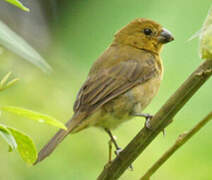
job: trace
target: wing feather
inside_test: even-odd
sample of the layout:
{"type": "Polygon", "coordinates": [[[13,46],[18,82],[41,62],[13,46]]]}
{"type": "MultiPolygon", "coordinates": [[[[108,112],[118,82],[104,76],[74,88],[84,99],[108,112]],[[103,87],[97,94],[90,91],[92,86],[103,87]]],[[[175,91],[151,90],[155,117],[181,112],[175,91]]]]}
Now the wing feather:
{"type": "MultiPolygon", "coordinates": [[[[127,91],[136,85],[141,84],[147,81],[152,78],[156,75],[157,71],[156,67],[154,63],[149,63],[147,59],[145,63],[140,63],[135,60],[124,61],[119,63],[111,68],[107,69],[103,71],[99,72],[94,76],[89,77],[80,90],[78,94],[77,99],[74,106],[74,112],[81,111],[88,111],[89,113],[96,109],[110,100],[127,91]]],[[[152,58],[150,61],[152,62],[152,58]]]]}

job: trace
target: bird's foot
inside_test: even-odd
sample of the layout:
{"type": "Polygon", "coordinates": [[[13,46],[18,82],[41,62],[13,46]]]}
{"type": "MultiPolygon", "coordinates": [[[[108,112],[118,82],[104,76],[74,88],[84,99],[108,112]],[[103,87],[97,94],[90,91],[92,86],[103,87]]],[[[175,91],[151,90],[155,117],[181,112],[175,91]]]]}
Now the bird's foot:
{"type": "MultiPolygon", "coordinates": [[[[123,149],[119,147],[116,141],[116,140],[115,136],[113,136],[110,130],[106,128],[105,129],[105,130],[108,134],[110,136],[109,147],[109,159],[107,164],[110,164],[112,161],[112,144],[115,146],[116,150],[115,151],[115,155],[118,156],[122,150],[123,149]]],[[[130,170],[134,170],[133,169],[132,165],[129,166],[130,170]]]]}
{"type": "MultiPolygon", "coordinates": [[[[147,113],[134,113],[131,115],[141,117],[145,117],[146,119],[145,123],[145,127],[150,130],[153,130],[151,126],[151,125],[150,121],[153,117],[154,116],[147,113]]],[[[165,129],[162,130],[163,136],[167,135],[166,134],[165,129]]],[[[173,120],[172,118],[168,123],[168,126],[173,120]]]]}
{"type": "Polygon", "coordinates": [[[146,118],[145,125],[146,128],[150,130],[152,130],[152,128],[150,122],[150,121],[153,117],[154,116],[147,113],[133,113],[134,116],[142,117],[146,118]]]}
{"type": "Polygon", "coordinates": [[[122,150],[123,149],[119,147],[115,150],[115,154],[118,156],[122,150]]]}
{"type": "MultiPolygon", "coordinates": [[[[153,117],[153,116],[148,114],[144,114],[143,118],[144,116],[146,119],[145,123],[145,127],[150,130],[152,130],[152,128],[150,122],[150,121],[153,117]]],[[[165,127],[162,131],[164,138],[166,134],[165,129],[165,127]]]]}

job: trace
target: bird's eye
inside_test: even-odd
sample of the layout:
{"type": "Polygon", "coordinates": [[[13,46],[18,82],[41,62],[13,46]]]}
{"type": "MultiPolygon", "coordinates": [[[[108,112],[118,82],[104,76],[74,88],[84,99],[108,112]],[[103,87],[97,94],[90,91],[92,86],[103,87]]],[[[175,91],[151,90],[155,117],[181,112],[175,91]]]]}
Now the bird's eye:
{"type": "Polygon", "coordinates": [[[145,28],[144,30],[144,34],[147,35],[151,35],[152,34],[152,30],[148,28],[145,28]]]}

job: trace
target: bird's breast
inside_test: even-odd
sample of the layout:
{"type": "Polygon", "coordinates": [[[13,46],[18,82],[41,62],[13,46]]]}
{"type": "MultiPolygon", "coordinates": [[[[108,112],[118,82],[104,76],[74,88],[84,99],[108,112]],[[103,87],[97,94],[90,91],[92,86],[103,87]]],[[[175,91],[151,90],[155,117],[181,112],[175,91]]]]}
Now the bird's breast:
{"type": "Polygon", "coordinates": [[[154,97],[157,93],[159,89],[161,80],[161,76],[154,77],[156,78],[151,79],[145,83],[137,86],[132,89],[125,94],[132,98],[132,100],[130,100],[136,104],[133,108],[134,108],[133,111],[137,113],[138,113],[144,110],[154,97]]]}
{"type": "Polygon", "coordinates": [[[160,85],[161,79],[161,75],[159,75],[154,78],[146,82],[131,89],[125,93],[110,101],[101,107],[95,114],[95,118],[96,120],[94,124],[96,126],[98,126],[111,129],[115,128],[123,122],[133,118],[132,114],[135,113],[141,113],[151,101],[157,93],[160,85]]]}

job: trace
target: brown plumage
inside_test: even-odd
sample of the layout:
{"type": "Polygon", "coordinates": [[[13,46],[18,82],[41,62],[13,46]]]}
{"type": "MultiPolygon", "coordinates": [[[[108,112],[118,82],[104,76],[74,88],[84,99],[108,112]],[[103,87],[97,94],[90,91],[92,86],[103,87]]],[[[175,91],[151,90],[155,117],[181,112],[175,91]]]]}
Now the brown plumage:
{"type": "Polygon", "coordinates": [[[150,102],[157,92],[162,78],[163,70],[163,66],[159,55],[163,44],[173,40],[172,35],[159,24],[150,20],[142,18],[138,18],[133,21],[116,33],[113,42],[109,47],[97,60],[93,65],[84,84],[82,86],[77,96],[74,106],[74,114],[70,121],[66,125],[69,131],[60,130],[40,152],[37,160],[35,164],[47,157],[66,136],[70,133],[74,133],[90,126],[97,126],[102,128],[113,129],[123,122],[132,118],[134,113],[141,113],[150,102]]]}

